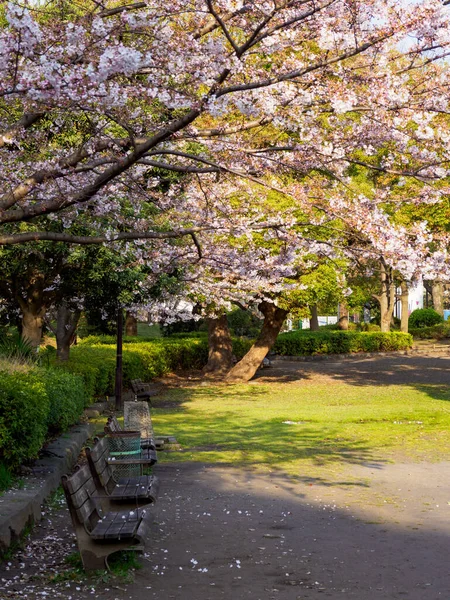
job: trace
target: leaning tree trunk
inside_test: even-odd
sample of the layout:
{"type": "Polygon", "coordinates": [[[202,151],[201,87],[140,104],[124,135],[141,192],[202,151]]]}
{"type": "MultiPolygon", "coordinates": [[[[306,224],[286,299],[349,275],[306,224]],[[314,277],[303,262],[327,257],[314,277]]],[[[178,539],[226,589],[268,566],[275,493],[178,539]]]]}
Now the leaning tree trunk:
{"type": "Polygon", "coordinates": [[[317,304],[316,304],[309,306],[311,315],[310,324],[310,330],[313,331],[318,331],[319,329],[318,314],[318,309],[317,304]]]}
{"type": "Polygon", "coordinates": [[[443,282],[435,279],[432,283],[432,297],[434,310],[444,317],[444,286],[443,282]]]}
{"type": "Polygon", "coordinates": [[[401,331],[407,333],[408,333],[409,309],[409,289],[407,284],[404,280],[401,283],[401,331]]]}
{"type": "Polygon", "coordinates": [[[203,370],[206,373],[226,373],[232,366],[232,341],[228,326],[227,316],[225,314],[217,318],[208,318],[208,361],[203,370]]]}
{"type": "Polygon", "coordinates": [[[249,381],[254,375],[265,357],[273,345],[288,313],[288,311],[280,308],[268,302],[264,301],[259,306],[259,310],[264,316],[264,322],[260,333],[254,344],[247,353],[226,375],[225,381],[232,383],[245,382],[249,381]]]}
{"type": "Polygon", "coordinates": [[[64,301],[57,309],[57,321],[55,333],[57,344],[57,357],[59,361],[64,362],[69,359],[70,349],[78,324],[81,314],[81,310],[70,310],[64,301]]]}

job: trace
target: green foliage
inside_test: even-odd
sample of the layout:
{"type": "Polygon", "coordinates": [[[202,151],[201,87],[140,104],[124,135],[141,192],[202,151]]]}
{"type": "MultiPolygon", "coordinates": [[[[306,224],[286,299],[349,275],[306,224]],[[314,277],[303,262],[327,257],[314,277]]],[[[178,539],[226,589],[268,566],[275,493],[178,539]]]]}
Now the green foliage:
{"type": "Polygon", "coordinates": [[[0,371],[0,460],[11,468],[19,466],[24,460],[36,457],[45,440],[46,434],[50,402],[46,390],[45,382],[36,369],[28,372],[12,372],[0,371]]]}
{"type": "Polygon", "coordinates": [[[416,328],[427,327],[435,325],[443,322],[444,321],[443,317],[432,308],[427,308],[423,309],[416,309],[410,314],[408,324],[410,328],[416,328]]]}
{"type": "Polygon", "coordinates": [[[0,492],[4,491],[10,487],[13,481],[13,476],[10,471],[5,464],[1,463],[0,464],[0,492]]]}
{"type": "Polygon", "coordinates": [[[28,341],[22,339],[19,335],[15,334],[16,335],[3,335],[0,339],[0,356],[7,359],[16,361],[20,363],[31,363],[36,362],[38,357],[34,348],[28,341]]]}
{"type": "Polygon", "coordinates": [[[360,331],[369,332],[377,332],[381,331],[381,326],[375,323],[361,323],[360,326],[360,331]]]}
{"type": "Polygon", "coordinates": [[[45,380],[46,388],[50,404],[48,418],[48,426],[50,433],[56,433],[64,431],[70,426],[77,422],[82,413],[86,403],[86,395],[84,382],[81,376],[55,369],[49,369],[45,371],[45,380]]]}
{"type": "Polygon", "coordinates": [[[6,368],[3,364],[0,373],[0,461],[9,469],[14,469],[24,461],[35,458],[47,438],[66,429],[78,420],[84,408],[85,395],[83,383],[81,378],[62,371],[50,370],[38,368],[6,368]]]}
{"type": "MultiPolygon", "coordinates": [[[[206,333],[194,332],[190,334],[177,334],[170,338],[144,340],[134,337],[127,338],[123,348],[123,380],[125,386],[129,386],[132,379],[140,379],[148,381],[172,371],[177,370],[201,369],[207,363],[208,353],[208,343],[206,333]]],[[[116,355],[115,339],[110,336],[89,336],[78,345],[72,348],[69,361],[62,363],[54,363],[56,368],[83,376],[87,397],[110,395],[113,391],[115,375],[116,355]]],[[[247,339],[233,338],[233,352],[239,360],[252,345],[252,341],[247,339]]]]}
{"type": "Polygon", "coordinates": [[[262,321],[249,311],[240,309],[238,308],[227,314],[228,325],[232,334],[236,336],[243,336],[253,338],[257,336],[261,328],[262,321]]]}
{"type": "MultiPolygon", "coordinates": [[[[140,338],[132,337],[125,339],[123,349],[123,377],[124,385],[130,385],[130,380],[138,378],[148,381],[177,369],[200,369],[206,364],[208,352],[207,340],[204,335],[198,338],[186,337],[148,340],[144,341],[140,338]]],[[[112,393],[114,385],[116,358],[116,352],[115,339],[110,336],[89,336],[80,344],[72,348],[69,361],[59,364],[54,363],[57,367],[73,373],[82,375],[84,380],[88,397],[108,395],[112,393]]]]}
{"type": "Polygon", "coordinates": [[[450,338],[450,323],[441,323],[430,327],[410,328],[409,333],[416,339],[434,339],[438,340],[443,339],[450,338]]]}
{"type": "Polygon", "coordinates": [[[239,361],[249,350],[254,342],[255,341],[247,338],[233,338],[232,343],[232,348],[233,354],[239,361]]]}
{"type": "Polygon", "coordinates": [[[412,336],[401,332],[381,333],[333,331],[321,331],[317,332],[291,332],[279,335],[272,350],[277,354],[295,356],[325,354],[333,354],[403,350],[412,346],[412,336]]]}

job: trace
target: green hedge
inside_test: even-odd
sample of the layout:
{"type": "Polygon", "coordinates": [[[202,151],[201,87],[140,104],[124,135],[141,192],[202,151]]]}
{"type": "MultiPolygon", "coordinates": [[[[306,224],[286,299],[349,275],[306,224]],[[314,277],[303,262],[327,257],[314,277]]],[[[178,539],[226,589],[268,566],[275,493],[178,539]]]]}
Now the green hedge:
{"type": "MultiPolygon", "coordinates": [[[[208,344],[206,336],[187,336],[183,335],[160,339],[144,340],[140,338],[128,338],[123,347],[123,380],[125,386],[129,386],[132,379],[140,379],[148,381],[175,370],[201,369],[206,364],[208,356],[208,344]]],[[[83,376],[86,388],[86,392],[89,397],[111,395],[114,387],[116,356],[115,339],[109,336],[91,336],[84,339],[82,344],[72,347],[69,362],[58,365],[61,369],[83,376]]],[[[235,338],[233,342],[233,352],[239,360],[248,350],[253,342],[247,339],[235,338]]]]}
{"type": "Polygon", "coordinates": [[[0,370],[0,460],[7,468],[12,469],[20,465],[23,461],[36,457],[47,438],[66,429],[78,420],[84,408],[85,393],[82,379],[68,373],[51,369],[31,368],[12,368],[0,370]]]}
{"type": "Polygon", "coordinates": [[[442,323],[432,326],[426,327],[414,328],[410,328],[409,331],[412,336],[417,339],[441,339],[450,338],[450,323],[442,323]]]}
{"type": "Polygon", "coordinates": [[[65,431],[72,425],[78,421],[87,403],[87,399],[85,385],[82,377],[78,375],[54,369],[47,369],[44,373],[44,379],[49,400],[48,427],[50,435],[56,434],[65,431]]]}
{"type": "Polygon", "coordinates": [[[412,347],[413,340],[410,334],[398,332],[383,333],[375,332],[360,332],[328,331],[311,332],[307,333],[303,331],[302,333],[292,332],[282,334],[278,337],[272,350],[275,354],[291,356],[303,356],[323,354],[341,354],[363,352],[371,352],[401,350],[412,347]]]}
{"type": "MultiPolygon", "coordinates": [[[[180,369],[201,369],[206,363],[208,354],[207,339],[156,339],[145,341],[140,338],[128,338],[123,347],[123,380],[125,386],[129,386],[132,379],[139,378],[146,381],[159,377],[173,370],[180,369]]],[[[106,336],[90,336],[81,344],[72,348],[69,361],[60,365],[59,368],[74,373],[82,375],[85,382],[86,392],[89,397],[109,395],[113,392],[114,386],[116,358],[116,351],[115,340],[106,336]]]]}

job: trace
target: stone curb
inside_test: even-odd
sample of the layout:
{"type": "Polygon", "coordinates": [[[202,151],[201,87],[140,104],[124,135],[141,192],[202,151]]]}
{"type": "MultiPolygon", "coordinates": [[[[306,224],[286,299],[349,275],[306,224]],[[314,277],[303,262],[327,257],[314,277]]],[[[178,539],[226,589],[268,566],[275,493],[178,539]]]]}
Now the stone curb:
{"type": "Polygon", "coordinates": [[[436,347],[424,349],[413,349],[402,351],[381,352],[363,353],[332,354],[328,355],[298,356],[290,356],[272,355],[269,357],[271,363],[284,362],[282,361],[295,362],[328,361],[346,359],[375,358],[373,357],[397,356],[426,355],[432,353],[450,354],[450,346],[446,347],[436,347]]]}
{"type": "Polygon", "coordinates": [[[41,519],[41,505],[50,494],[58,488],[62,475],[70,470],[76,462],[83,446],[93,431],[93,426],[87,423],[75,426],[45,448],[43,457],[34,463],[31,474],[21,478],[22,485],[18,488],[9,490],[0,497],[0,552],[4,552],[19,539],[26,529],[41,519]]]}

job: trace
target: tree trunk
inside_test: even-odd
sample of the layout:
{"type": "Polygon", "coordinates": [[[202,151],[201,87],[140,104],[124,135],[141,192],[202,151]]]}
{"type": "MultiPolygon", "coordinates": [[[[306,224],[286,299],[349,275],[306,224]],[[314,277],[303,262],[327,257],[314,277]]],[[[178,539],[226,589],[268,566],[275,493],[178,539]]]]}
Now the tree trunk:
{"type": "Polygon", "coordinates": [[[317,304],[313,304],[315,305],[310,306],[311,319],[310,320],[310,330],[313,331],[319,331],[318,312],[317,304]]]}
{"type": "Polygon", "coordinates": [[[58,307],[57,312],[57,321],[55,334],[57,343],[57,357],[59,361],[64,362],[69,359],[70,349],[81,314],[81,310],[70,310],[66,303],[62,302],[58,307]]]}
{"type": "Polygon", "coordinates": [[[401,331],[407,333],[408,333],[409,309],[409,291],[407,283],[403,280],[401,283],[401,331]]]}
{"type": "Polygon", "coordinates": [[[348,315],[348,307],[346,302],[342,300],[339,304],[338,317],[338,326],[340,330],[348,330],[349,326],[348,315]]]}
{"type": "Polygon", "coordinates": [[[382,332],[389,332],[395,304],[395,287],[392,275],[392,269],[388,268],[381,262],[381,292],[377,299],[380,305],[380,312],[381,316],[380,323],[382,332]]]}
{"type": "Polygon", "coordinates": [[[44,319],[46,308],[45,306],[37,306],[33,303],[21,303],[22,317],[22,339],[31,344],[34,348],[38,348],[41,342],[44,319]]]}
{"type": "Polygon", "coordinates": [[[245,382],[249,381],[254,375],[274,343],[289,311],[280,308],[268,302],[264,301],[259,305],[259,309],[264,316],[264,322],[260,333],[254,344],[247,353],[226,375],[225,381],[232,383],[245,382]]]}
{"type": "Polygon", "coordinates": [[[206,373],[226,373],[232,366],[232,341],[228,326],[226,313],[218,318],[208,318],[208,361],[203,370],[206,373]]]}
{"type": "Polygon", "coordinates": [[[432,283],[432,297],[434,310],[444,317],[444,286],[443,282],[435,279],[432,283]]]}
{"type": "Polygon", "coordinates": [[[128,336],[137,336],[138,334],[137,324],[137,320],[135,316],[129,312],[127,310],[126,314],[125,325],[125,335],[128,336]]]}

